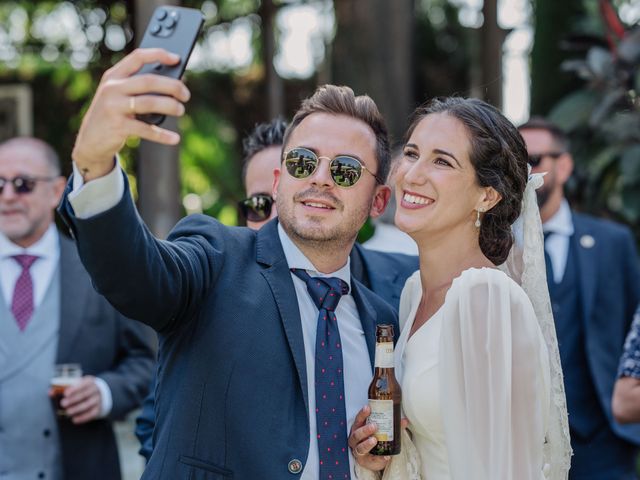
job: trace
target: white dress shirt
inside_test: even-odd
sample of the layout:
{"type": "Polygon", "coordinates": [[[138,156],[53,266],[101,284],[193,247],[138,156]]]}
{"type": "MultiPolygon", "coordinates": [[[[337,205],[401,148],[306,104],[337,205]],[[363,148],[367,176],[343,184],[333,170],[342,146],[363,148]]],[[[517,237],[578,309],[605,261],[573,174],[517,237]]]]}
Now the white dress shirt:
{"type": "MultiPolygon", "coordinates": [[[[372,372],[366,340],[355,302],[351,293],[342,296],[335,311],[339,326],[343,357],[345,402],[348,430],[358,412],[368,401],[368,387],[372,378],[372,372]]],[[[318,309],[308,293],[306,283],[296,275],[291,274],[293,280],[300,311],[304,341],[307,376],[310,441],[309,453],[301,480],[316,480],[319,476],[319,461],[316,424],[315,373],[315,350],[317,327],[318,309]]],[[[310,276],[335,277],[339,278],[348,284],[351,292],[349,260],[341,269],[329,274],[319,273],[312,264],[291,240],[279,223],[278,232],[289,268],[304,269],[310,276]]],[[[355,478],[353,457],[349,454],[351,478],[355,478]]]]}
{"type": "MultiPolygon", "coordinates": [[[[354,299],[350,293],[341,297],[335,312],[338,320],[343,351],[343,358],[347,433],[357,413],[368,401],[368,387],[372,377],[372,372],[366,340],[354,299]]],[[[310,439],[309,452],[300,480],[316,480],[319,476],[319,460],[316,429],[315,404],[315,346],[318,310],[307,290],[306,283],[291,273],[295,289],[301,316],[306,361],[310,439]]],[[[122,170],[117,166],[107,175],[84,185],[74,164],[75,179],[69,200],[78,218],[87,218],[105,211],[117,204],[122,197],[124,190],[122,170]]],[[[320,274],[287,235],[281,225],[278,225],[278,233],[289,268],[305,269],[311,276],[339,277],[350,286],[350,263],[330,274],[320,274]]],[[[353,457],[349,454],[351,477],[355,478],[353,457]]]]}
{"type": "MultiPolygon", "coordinates": [[[[0,278],[1,290],[7,306],[10,310],[16,282],[22,271],[22,267],[11,257],[22,254],[33,255],[39,257],[29,269],[32,279],[34,309],[37,309],[43,300],[57,269],[60,257],[59,235],[53,222],[41,238],[28,248],[23,248],[13,243],[4,235],[0,232],[0,278]]],[[[109,386],[103,379],[96,377],[96,384],[101,394],[101,404],[100,417],[106,417],[112,409],[112,397],[109,386]]]]}
{"type": "Polygon", "coordinates": [[[550,233],[545,242],[545,248],[550,258],[553,269],[554,279],[555,284],[562,281],[566,268],[568,257],[570,237],[574,234],[574,229],[570,207],[567,201],[563,200],[558,211],[546,222],[543,225],[543,232],[550,233]]]}

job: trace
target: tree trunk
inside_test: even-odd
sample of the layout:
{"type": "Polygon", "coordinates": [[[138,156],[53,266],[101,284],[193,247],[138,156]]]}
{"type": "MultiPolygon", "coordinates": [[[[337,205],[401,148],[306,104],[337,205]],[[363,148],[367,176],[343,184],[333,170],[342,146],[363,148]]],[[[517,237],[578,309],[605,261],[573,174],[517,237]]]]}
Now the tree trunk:
{"type": "Polygon", "coordinates": [[[368,94],[375,100],[385,118],[393,141],[400,141],[407,126],[408,116],[414,107],[413,90],[414,67],[413,60],[414,0],[335,0],[334,4],[336,13],[337,31],[332,47],[332,83],[344,84],[353,88],[356,94],[368,94]]]}
{"type": "Polygon", "coordinates": [[[263,0],[259,12],[262,24],[262,40],[263,62],[265,70],[265,79],[267,88],[268,108],[269,120],[283,115],[284,111],[284,85],[282,79],[275,70],[273,61],[275,53],[275,31],[274,26],[277,9],[271,0],[263,0]]]}
{"type": "Polygon", "coordinates": [[[581,83],[572,73],[562,72],[560,66],[563,61],[574,55],[560,48],[562,40],[573,30],[576,24],[587,15],[582,0],[534,0],[534,41],[531,56],[531,113],[538,115],[547,115],[553,106],[568,93],[580,87],[581,83]]]}
{"type": "MultiPolygon", "coordinates": [[[[182,215],[182,210],[180,197],[179,146],[168,146],[142,140],[137,153],[138,208],[146,224],[156,236],[164,238],[182,215]]],[[[180,1],[162,0],[135,0],[135,45],[140,43],[148,22],[155,8],[162,5],[177,5],[180,1]]],[[[175,117],[168,117],[161,127],[177,131],[177,123],[175,117]]]]}
{"type": "Polygon", "coordinates": [[[481,72],[480,76],[481,80],[481,86],[480,91],[482,99],[500,109],[502,108],[502,92],[503,74],[502,70],[503,44],[506,37],[507,31],[499,27],[498,22],[497,0],[484,0],[483,9],[482,9],[484,20],[480,33],[481,41],[481,72]]]}

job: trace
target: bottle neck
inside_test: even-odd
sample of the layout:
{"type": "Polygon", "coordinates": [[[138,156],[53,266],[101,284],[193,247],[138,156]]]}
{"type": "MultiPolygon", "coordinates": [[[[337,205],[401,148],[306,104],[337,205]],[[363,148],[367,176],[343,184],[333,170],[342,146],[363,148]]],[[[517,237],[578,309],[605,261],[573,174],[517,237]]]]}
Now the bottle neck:
{"type": "Polygon", "coordinates": [[[377,341],[376,345],[375,360],[374,366],[376,370],[393,370],[394,366],[394,349],[392,341],[377,341]]]}

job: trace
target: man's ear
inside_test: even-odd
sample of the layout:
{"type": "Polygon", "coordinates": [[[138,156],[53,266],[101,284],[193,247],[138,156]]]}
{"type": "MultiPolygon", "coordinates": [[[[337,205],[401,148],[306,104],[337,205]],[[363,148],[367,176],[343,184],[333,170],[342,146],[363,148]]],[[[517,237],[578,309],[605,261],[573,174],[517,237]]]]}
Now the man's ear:
{"type": "Polygon", "coordinates": [[[564,185],[569,179],[572,173],[574,168],[574,164],[573,159],[571,154],[567,152],[558,157],[555,161],[555,168],[556,178],[561,185],[564,185]]]}
{"type": "Polygon", "coordinates": [[[492,187],[483,187],[483,194],[480,200],[476,206],[476,210],[478,210],[482,212],[486,212],[490,210],[502,200],[502,197],[500,193],[492,187]]]}
{"type": "Polygon", "coordinates": [[[53,208],[56,208],[60,201],[64,192],[66,185],[66,178],[63,176],[59,176],[52,180],[53,193],[52,200],[53,208]]]}
{"type": "Polygon", "coordinates": [[[372,201],[370,212],[370,218],[376,218],[383,214],[389,202],[391,194],[391,188],[386,185],[378,185],[375,192],[374,197],[372,201]]]}

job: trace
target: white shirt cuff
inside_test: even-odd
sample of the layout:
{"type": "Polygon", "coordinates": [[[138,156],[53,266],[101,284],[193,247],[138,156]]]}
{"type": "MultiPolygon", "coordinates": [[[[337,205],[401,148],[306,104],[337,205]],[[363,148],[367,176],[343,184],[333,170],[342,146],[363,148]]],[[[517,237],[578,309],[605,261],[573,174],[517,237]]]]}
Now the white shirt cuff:
{"type": "Polygon", "coordinates": [[[80,219],[87,219],[104,212],[116,206],[123,196],[125,188],[124,181],[122,177],[122,170],[119,164],[118,156],[115,157],[113,170],[104,176],[85,183],[74,161],[73,164],[73,181],[72,190],[68,196],[69,201],[74,211],[76,217],[80,219]]]}
{"type": "Polygon", "coordinates": [[[94,377],[95,383],[100,392],[101,398],[101,404],[99,416],[100,418],[104,418],[108,416],[112,409],[113,403],[112,395],[109,387],[105,380],[98,377],[94,377]]]}

